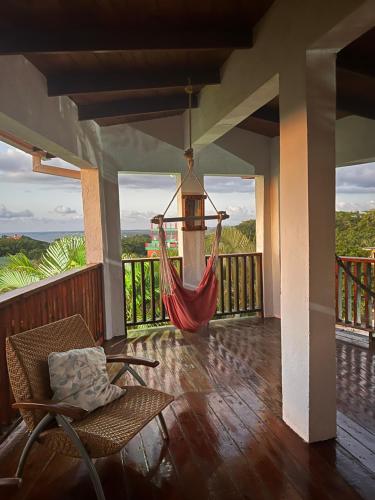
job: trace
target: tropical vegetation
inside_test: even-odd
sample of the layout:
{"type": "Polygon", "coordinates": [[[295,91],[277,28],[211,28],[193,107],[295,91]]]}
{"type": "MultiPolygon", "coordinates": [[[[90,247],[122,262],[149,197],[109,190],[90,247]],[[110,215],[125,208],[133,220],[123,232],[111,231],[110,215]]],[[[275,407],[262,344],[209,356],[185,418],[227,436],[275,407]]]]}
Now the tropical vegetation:
{"type": "Polygon", "coordinates": [[[364,212],[336,212],[336,251],[338,255],[347,256],[357,256],[368,257],[370,254],[369,248],[375,248],[375,210],[371,210],[364,212]]]}
{"type": "Polygon", "coordinates": [[[9,255],[14,255],[21,252],[29,258],[33,260],[40,259],[43,253],[48,247],[49,244],[47,242],[36,240],[26,236],[22,236],[18,238],[13,238],[5,235],[0,237],[0,256],[5,258],[9,255]]]}
{"type": "Polygon", "coordinates": [[[6,265],[0,268],[0,292],[4,292],[29,285],[38,281],[84,265],[86,264],[85,243],[83,236],[71,236],[59,239],[50,244],[39,260],[31,260],[25,253],[18,253],[14,255],[9,255],[8,260],[6,265]]]}
{"type": "MultiPolygon", "coordinates": [[[[18,239],[13,239],[6,237],[0,238],[0,258],[2,262],[0,269],[0,293],[22,287],[71,269],[85,265],[86,261],[84,236],[72,236],[59,239],[50,244],[34,240],[24,236],[18,239]]],[[[336,212],[336,250],[339,255],[368,256],[369,252],[368,248],[375,247],[375,210],[364,212],[336,212]]],[[[223,228],[222,237],[219,249],[220,253],[232,253],[251,252],[255,251],[255,220],[247,220],[235,227],[227,226],[223,228]]],[[[150,241],[150,237],[144,234],[131,236],[122,239],[123,258],[145,257],[145,243],[150,241]]],[[[206,252],[209,253],[214,235],[212,230],[206,234],[205,241],[206,252]]],[[[131,293],[131,273],[130,268],[126,267],[125,274],[127,285],[126,289],[131,293]]],[[[136,289],[141,286],[140,266],[136,266],[136,289]]],[[[145,265],[145,274],[149,273],[149,268],[145,265]]],[[[150,290],[145,290],[146,297],[150,290]]],[[[158,290],[158,282],[154,287],[158,290]]]]}

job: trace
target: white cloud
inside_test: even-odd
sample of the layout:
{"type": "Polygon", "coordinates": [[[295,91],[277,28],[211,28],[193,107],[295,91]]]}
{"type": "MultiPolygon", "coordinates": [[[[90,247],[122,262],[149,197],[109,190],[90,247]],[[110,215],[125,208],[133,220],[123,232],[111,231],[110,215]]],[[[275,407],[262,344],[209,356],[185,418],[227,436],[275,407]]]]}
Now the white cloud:
{"type": "MultiPolygon", "coordinates": [[[[144,190],[149,189],[172,190],[176,189],[176,177],[172,175],[132,174],[125,174],[119,173],[119,184],[125,189],[144,190]]],[[[255,188],[255,180],[242,179],[241,177],[213,176],[205,176],[204,180],[205,184],[205,187],[209,193],[247,193],[254,192],[255,188]]]]}
{"type": "Polygon", "coordinates": [[[375,193],[375,163],[337,168],[336,173],[336,192],[344,194],[357,193],[355,194],[366,193],[375,193]]]}
{"type": "Polygon", "coordinates": [[[375,209],[375,200],[369,200],[371,201],[364,200],[362,200],[357,202],[341,201],[336,201],[336,210],[339,211],[365,211],[373,209],[375,209]]]}
{"type": "MultiPolygon", "coordinates": [[[[10,146],[6,146],[1,148],[0,149],[0,181],[3,183],[20,183],[35,184],[41,187],[49,188],[54,187],[71,190],[76,189],[80,189],[80,182],[69,178],[37,173],[32,171],[32,160],[31,155],[10,146]]],[[[65,164],[62,160],[56,159],[52,163],[58,166],[65,164]]]]}
{"type": "Polygon", "coordinates": [[[0,219],[5,220],[13,219],[11,220],[18,219],[31,218],[33,217],[33,213],[29,210],[16,211],[12,211],[7,209],[4,204],[0,204],[0,219]]]}
{"type": "Polygon", "coordinates": [[[252,179],[243,179],[239,177],[213,176],[205,176],[205,186],[206,190],[210,193],[251,193],[255,191],[255,181],[252,179]]]}
{"type": "Polygon", "coordinates": [[[230,218],[228,222],[230,225],[236,225],[243,221],[248,220],[255,217],[255,213],[251,213],[249,209],[247,207],[241,206],[229,206],[225,209],[230,217],[230,218]]]}
{"type": "Polygon", "coordinates": [[[58,214],[63,215],[76,214],[77,212],[76,210],[69,207],[62,205],[60,205],[55,207],[54,212],[58,214]]]}

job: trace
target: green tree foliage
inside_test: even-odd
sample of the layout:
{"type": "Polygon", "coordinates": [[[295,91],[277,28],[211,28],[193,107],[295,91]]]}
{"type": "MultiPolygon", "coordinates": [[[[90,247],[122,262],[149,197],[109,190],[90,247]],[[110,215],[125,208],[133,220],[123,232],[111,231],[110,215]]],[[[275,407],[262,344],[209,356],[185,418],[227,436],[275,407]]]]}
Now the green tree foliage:
{"type": "Polygon", "coordinates": [[[239,231],[240,231],[251,240],[254,244],[255,246],[256,236],[256,221],[252,219],[245,221],[236,226],[239,231]]]}
{"type": "Polygon", "coordinates": [[[145,244],[150,242],[152,238],[148,235],[142,234],[137,234],[133,236],[123,237],[121,241],[122,243],[122,251],[124,254],[137,256],[142,257],[146,256],[145,244]]]}
{"type": "Polygon", "coordinates": [[[22,253],[31,259],[34,260],[40,259],[43,252],[48,248],[49,244],[46,242],[37,240],[24,236],[18,239],[14,239],[7,237],[0,237],[0,257],[4,257],[8,255],[13,255],[18,253],[22,253]]]}
{"type": "Polygon", "coordinates": [[[57,240],[49,245],[47,249],[39,261],[33,261],[23,253],[18,253],[15,255],[9,255],[9,259],[6,265],[0,268],[0,292],[5,292],[34,283],[42,279],[50,277],[75,268],[83,266],[86,262],[85,249],[85,242],[83,237],[73,236],[64,238],[57,240]]]}
{"type": "Polygon", "coordinates": [[[375,210],[371,210],[366,212],[336,212],[336,254],[343,256],[358,256],[369,257],[369,252],[364,248],[375,247],[375,210]]]}
{"type": "MultiPolygon", "coordinates": [[[[248,236],[238,229],[238,227],[230,226],[224,226],[222,232],[221,239],[219,245],[219,253],[240,253],[255,252],[255,240],[251,240],[248,236]]],[[[206,235],[205,240],[205,251],[207,255],[211,252],[212,244],[215,235],[214,231],[206,235]]]]}

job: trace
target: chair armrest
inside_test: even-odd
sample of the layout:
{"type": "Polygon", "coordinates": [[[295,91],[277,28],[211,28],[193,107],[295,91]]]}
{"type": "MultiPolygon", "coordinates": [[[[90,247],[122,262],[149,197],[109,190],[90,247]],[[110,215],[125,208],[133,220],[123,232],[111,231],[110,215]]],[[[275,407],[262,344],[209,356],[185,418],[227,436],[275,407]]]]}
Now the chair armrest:
{"type": "Polygon", "coordinates": [[[106,357],[107,363],[123,363],[135,365],[141,365],[154,368],[158,366],[159,365],[159,361],[155,360],[150,360],[145,358],[141,358],[128,356],[121,354],[114,354],[112,355],[107,355],[106,357]]]}
{"type": "Polygon", "coordinates": [[[88,414],[87,410],[66,403],[49,400],[45,401],[26,400],[24,401],[17,402],[12,405],[13,408],[31,411],[44,411],[51,414],[56,415],[60,415],[77,420],[82,418],[88,414]]]}

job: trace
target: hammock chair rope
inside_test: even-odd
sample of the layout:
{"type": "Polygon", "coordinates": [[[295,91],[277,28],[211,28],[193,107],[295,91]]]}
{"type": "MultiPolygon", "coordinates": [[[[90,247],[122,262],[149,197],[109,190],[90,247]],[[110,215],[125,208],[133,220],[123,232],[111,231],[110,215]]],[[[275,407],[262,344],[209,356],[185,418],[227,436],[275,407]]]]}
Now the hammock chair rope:
{"type": "Polygon", "coordinates": [[[189,148],[185,151],[184,155],[187,161],[187,171],[176,190],[173,196],[162,215],[164,219],[167,212],[184,184],[189,177],[193,176],[210,202],[216,213],[219,217],[219,212],[205,188],[204,185],[196,174],[194,168],[194,158],[192,144],[192,97],[193,89],[189,78],[189,85],[185,89],[188,95],[188,102],[189,106],[188,111],[189,135],[189,148]]]}
{"type": "Polygon", "coordinates": [[[219,246],[222,230],[222,221],[228,217],[227,213],[218,210],[206,190],[203,184],[195,172],[191,128],[192,124],[191,109],[192,94],[193,90],[190,81],[186,91],[189,96],[189,147],[184,153],[187,163],[187,170],[169,203],[163,213],[153,218],[152,222],[158,224],[160,263],[160,287],[167,312],[172,323],[179,328],[190,331],[197,331],[201,325],[207,324],[214,314],[216,309],[218,286],[215,270],[218,258],[219,246]],[[186,181],[190,176],[194,177],[216,212],[216,216],[203,216],[204,219],[217,219],[217,225],[215,235],[212,243],[211,252],[202,278],[198,286],[193,289],[185,287],[175,268],[168,257],[164,221],[178,221],[190,219],[188,217],[180,217],[169,219],[164,218],[167,212],[186,181]]]}

